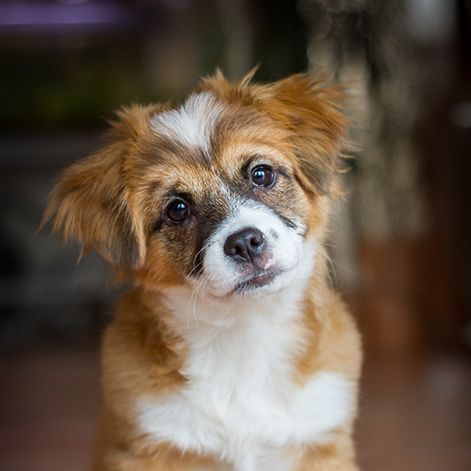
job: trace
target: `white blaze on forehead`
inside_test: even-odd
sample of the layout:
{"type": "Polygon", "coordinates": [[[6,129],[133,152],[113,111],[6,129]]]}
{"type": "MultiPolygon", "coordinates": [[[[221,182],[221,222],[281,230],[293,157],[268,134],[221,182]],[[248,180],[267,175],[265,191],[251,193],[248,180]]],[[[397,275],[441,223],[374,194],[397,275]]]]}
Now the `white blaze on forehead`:
{"type": "Polygon", "coordinates": [[[218,119],[224,108],[222,104],[217,102],[214,96],[209,92],[191,94],[180,108],[164,112],[153,117],[151,123],[152,128],[157,134],[166,136],[172,139],[179,141],[185,145],[191,147],[198,147],[203,149],[204,151],[209,152],[210,148],[211,137],[218,119]]]}

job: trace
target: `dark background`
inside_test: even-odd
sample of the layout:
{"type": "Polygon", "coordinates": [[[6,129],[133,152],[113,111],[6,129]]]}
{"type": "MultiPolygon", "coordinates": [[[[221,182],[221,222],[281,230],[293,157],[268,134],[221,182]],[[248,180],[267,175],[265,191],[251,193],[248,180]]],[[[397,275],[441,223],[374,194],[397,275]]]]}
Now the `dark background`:
{"type": "Polygon", "coordinates": [[[364,470],[464,471],[471,469],[471,216],[471,4],[468,0],[405,1],[331,0],[155,0],[129,1],[109,0],[65,1],[0,1],[0,378],[0,470],[85,470],[89,461],[96,412],[99,406],[98,339],[121,287],[109,281],[108,269],[93,252],[79,261],[80,251],[74,244],[63,245],[45,229],[37,233],[48,195],[63,168],[99,148],[106,121],[124,104],[182,99],[201,77],[220,68],[233,80],[259,65],[255,80],[266,81],[328,65],[339,79],[361,66],[360,80],[364,87],[363,101],[381,108],[385,132],[376,135],[375,145],[386,150],[389,136],[404,136],[417,150],[409,155],[415,171],[411,189],[406,191],[400,176],[403,165],[389,155],[378,178],[367,158],[369,122],[357,125],[361,141],[346,182],[351,197],[332,231],[344,234],[332,247],[337,283],[354,310],[364,337],[366,360],[358,430],[359,456],[364,470]],[[372,169],[370,179],[382,178],[391,192],[382,218],[392,222],[375,231],[375,209],[365,225],[358,222],[369,210],[368,200],[359,198],[368,168],[372,169]],[[408,110],[396,117],[401,91],[411,93],[413,118],[400,135],[396,122],[407,121],[408,110]],[[420,223],[394,203],[398,200],[415,201],[420,196],[420,223]],[[388,108],[388,86],[394,80],[396,97],[391,94],[388,108]]]}

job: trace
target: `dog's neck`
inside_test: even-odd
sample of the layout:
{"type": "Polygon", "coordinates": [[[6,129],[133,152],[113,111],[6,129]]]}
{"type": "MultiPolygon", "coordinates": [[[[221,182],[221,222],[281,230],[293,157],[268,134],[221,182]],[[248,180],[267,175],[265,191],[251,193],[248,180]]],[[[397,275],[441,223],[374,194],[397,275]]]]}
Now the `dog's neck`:
{"type": "MultiPolygon", "coordinates": [[[[292,373],[293,358],[303,347],[296,322],[302,314],[301,306],[304,293],[302,289],[293,289],[273,294],[261,299],[250,300],[244,299],[237,303],[220,303],[214,302],[206,304],[199,300],[195,300],[183,310],[185,315],[172,324],[186,345],[187,354],[182,366],[182,373],[190,383],[202,388],[209,394],[209,391],[227,391],[228,397],[232,394],[253,394],[253,390],[265,390],[267,394],[286,395],[288,391],[278,391],[278,384],[286,384],[285,380],[278,383],[273,379],[288,378],[292,373]]],[[[183,295],[166,304],[181,306],[185,303],[183,295]]]]}

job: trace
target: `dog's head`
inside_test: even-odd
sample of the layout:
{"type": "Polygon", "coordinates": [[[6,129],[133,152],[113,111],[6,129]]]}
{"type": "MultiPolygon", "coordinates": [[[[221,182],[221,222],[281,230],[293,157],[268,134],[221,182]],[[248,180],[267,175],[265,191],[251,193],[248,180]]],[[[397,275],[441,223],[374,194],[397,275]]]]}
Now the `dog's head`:
{"type": "Polygon", "coordinates": [[[44,220],[55,218],[53,229],[94,249],[118,270],[134,273],[138,281],[154,288],[189,285],[207,295],[218,297],[245,295],[259,295],[280,290],[290,284],[322,238],[329,195],[335,191],[337,161],[346,139],[347,119],[341,111],[343,95],[339,90],[326,88],[307,75],[297,75],[269,85],[250,85],[248,80],[232,84],[218,74],[202,82],[180,107],[173,108],[167,106],[131,107],[120,112],[109,133],[107,146],[100,152],[70,167],[54,190],[44,220]]]}

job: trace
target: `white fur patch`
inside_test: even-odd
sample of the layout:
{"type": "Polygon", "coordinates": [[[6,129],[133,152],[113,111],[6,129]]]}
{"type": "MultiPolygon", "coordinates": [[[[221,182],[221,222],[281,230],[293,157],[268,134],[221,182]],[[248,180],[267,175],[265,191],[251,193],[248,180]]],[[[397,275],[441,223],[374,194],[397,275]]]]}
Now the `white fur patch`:
{"type": "Polygon", "coordinates": [[[222,104],[217,103],[213,95],[209,92],[199,93],[195,93],[189,96],[188,98],[180,108],[168,111],[158,114],[152,118],[151,123],[152,128],[157,134],[166,136],[172,139],[180,142],[189,147],[197,147],[203,149],[209,157],[210,153],[210,147],[211,137],[216,123],[224,108],[222,104]]]}
{"type": "Polygon", "coordinates": [[[279,378],[268,378],[266,373],[259,377],[260,369],[254,364],[253,372],[245,371],[245,377],[240,375],[231,381],[226,372],[235,366],[233,361],[209,382],[207,378],[193,378],[188,388],[161,400],[141,398],[137,406],[140,428],[155,441],[169,441],[184,450],[215,454],[223,461],[232,465],[235,471],[287,471],[297,456],[284,456],[282,447],[327,441],[330,432],[344,424],[353,410],[354,386],[337,373],[320,372],[302,388],[293,386],[280,390],[279,378]]]}

